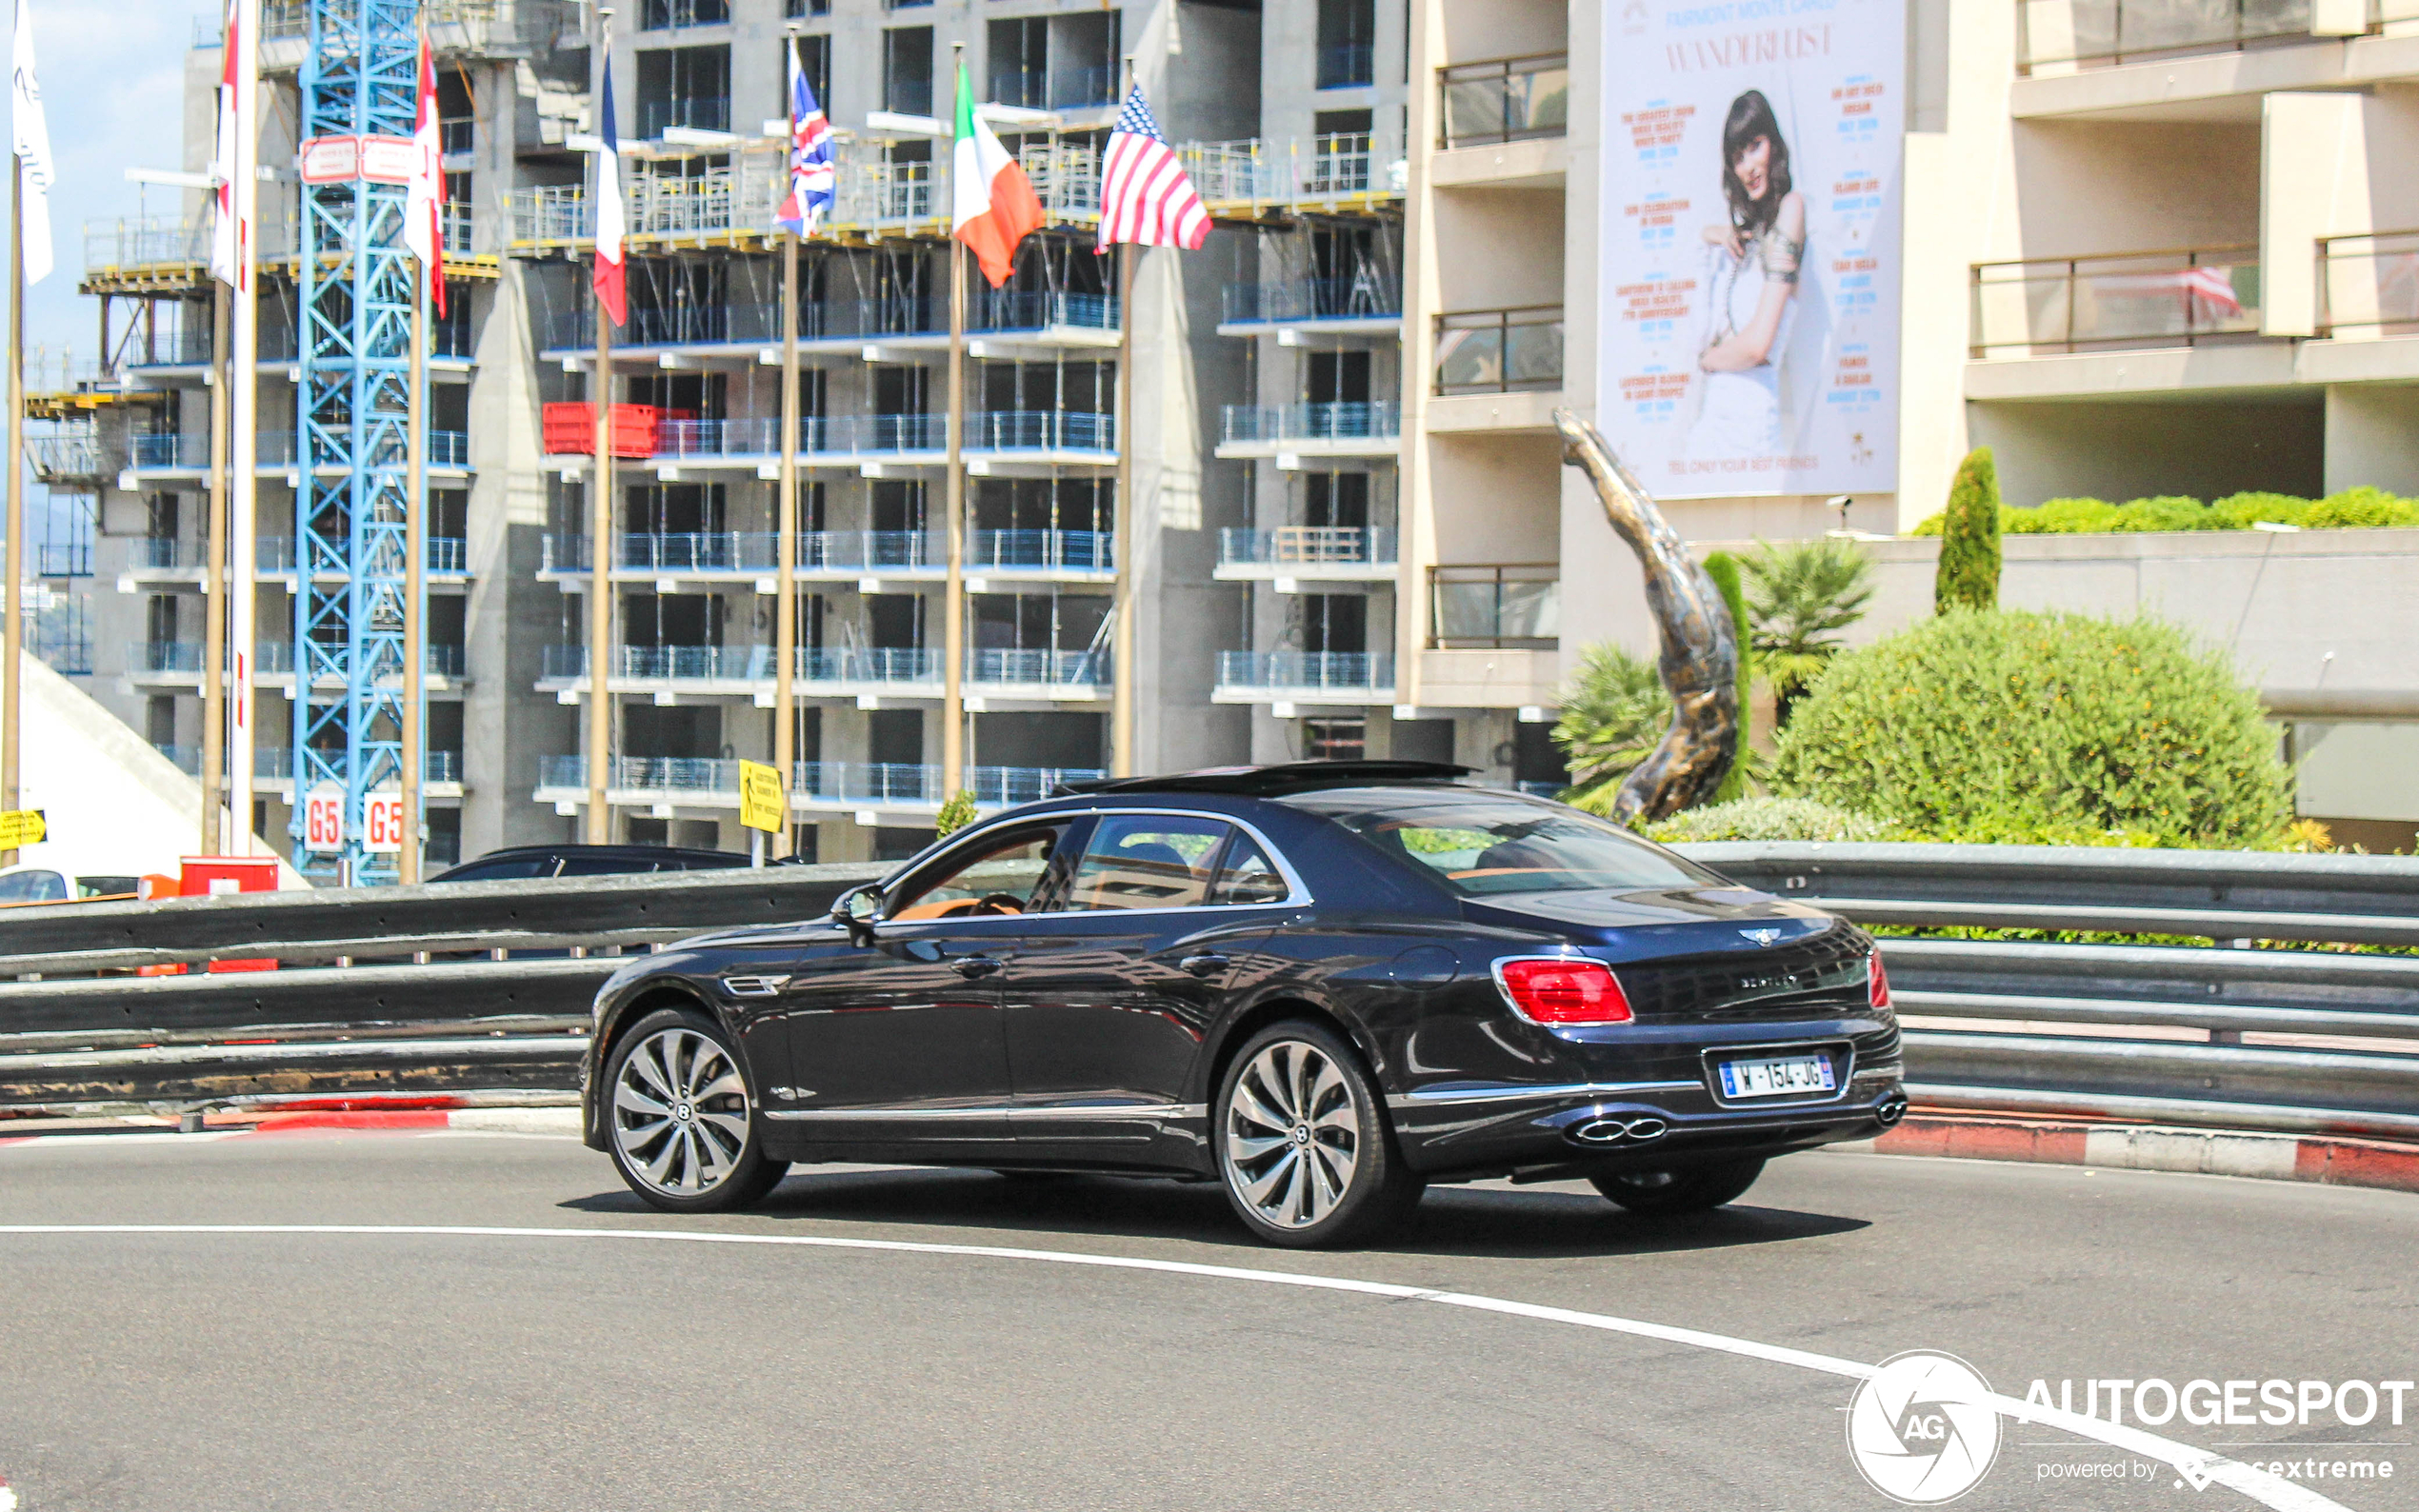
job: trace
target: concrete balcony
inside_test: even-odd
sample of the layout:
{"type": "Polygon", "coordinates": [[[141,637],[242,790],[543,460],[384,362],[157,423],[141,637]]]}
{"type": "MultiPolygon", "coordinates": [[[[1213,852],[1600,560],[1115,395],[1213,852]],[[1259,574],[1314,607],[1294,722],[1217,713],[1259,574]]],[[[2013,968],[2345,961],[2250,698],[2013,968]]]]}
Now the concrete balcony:
{"type": "Polygon", "coordinates": [[[1436,188],[1554,188],[1566,181],[1569,60],[1560,52],[1449,65],[1437,70],[1439,140],[1427,168],[1436,188]]]}
{"type": "MultiPolygon", "coordinates": [[[[430,801],[458,801],[465,793],[462,754],[458,751],[430,750],[424,753],[423,795],[430,801]]],[[[290,746],[263,746],[254,747],[254,777],[257,789],[290,799],[292,789],[293,751],[290,746]]],[[[190,744],[154,746],[189,776],[200,776],[202,749],[190,744]]]]}
{"type": "Polygon", "coordinates": [[[1221,560],[1213,574],[1220,581],[1270,581],[1278,592],[1289,592],[1294,582],[1390,582],[1396,572],[1396,532],[1390,528],[1289,526],[1263,529],[1225,528],[1220,531],[1221,560]]]}
{"type": "MultiPolygon", "coordinates": [[[[198,688],[202,681],[204,644],[198,641],[133,642],[126,647],[127,680],[136,687],[198,688]]],[[[424,647],[424,687],[430,696],[459,695],[468,686],[466,648],[459,645],[430,645],[424,647]]],[[[291,695],[299,683],[293,641],[263,639],[254,648],[251,681],[256,687],[283,687],[291,695]]],[[[344,647],[312,646],[309,657],[309,686],[314,690],[342,690],[350,684],[343,664],[344,647]]],[[[402,685],[399,666],[388,668],[377,680],[379,687],[399,689],[402,685]]]]}
{"type": "MultiPolygon", "coordinates": [[[[656,585],[749,583],[760,592],[772,592],[779,536],[770,531],[729,531],[719,533],[622,534],[613,580],[656,585]]],[[[1113,538],[1104,532],[1031,530],[968,530],[962,567],[970,591],[982,592],[990,581],[1107,584],[1114,581],[1113,538]]],[[[852,583],[865,591],[883,591],[891,583],[938,583],[947,579],[946,539],[927,532],[816,531],[798,535],[794,573],[800,582],[852,583]]],[[[588,537],[549,533],[543,539],[540,576],[576,591],[592,570],[588,537]]]]}
{"type": "MultiPolygon", "coordinates": [[[[783,359],[779,304],[741,304],[665,310],[633,309],[629,323],[614,333],[615,367],[678,368],[710,363],[777,365],[783,359]]],[[[1114,348],[1120,340],[1121,303],[1115,295],[979,290],[970,297],[967,328],[973,356],[1012,357],[1030,349],[1114,348]]],[[[805,355],[859,354],[870,360],[894,361],[898,352],[946,352],[948,342],[948,306],[943,298],[806,301],[800,311],[799,348],[805,355]]],[[[590,309],[558,311],[548,320],[541,339],[544,357],[572,370],[591,365],[595,319],[590,309]]]]}
{"type": "Polygon", "coordinates": [[[1311,345],[1324,336],[1399,337],[1402,318],[1401,289],[1376,280],[1322,280],[1227,285],[1222,292],[1223,317],[1216,331],[1223,336],[1252,336],[1274,333],[1285,346],[1311,345]]]}
{"type": "Polygon", "coordinates": [[[1310,403],[1279,406],[1233,405],[1222,407],[1222,436],[1215,454],[1222,458],[1275,458],[1282,468],[1294,457],[1395,457],[1400,449],[1400,405],[1389,401],[1310,403]]]}
{"type": "MultiPolygon", "coordinates": [[[[205,481],[210,468],[210,445],[208,433],[165,433],[131,436],[128,466],[120,477],[120,487],[132,491],[147,483],[205,481]]],[[[297,485],[304,467],[304,447],[293,430],[257,432],[254,473],[257,477],[282,477],[297,485]]],[[[433,429],[427,433],[427,468],[431,477],[466,478],[470,472],[467,432],[433,429]]],[[[373,468],[399,469],[407,465],[402,428],[398,423],[390,433],[383,429],[363,464],[373,468]]],[[[309,470],[316,477],[343,476],[351,469],[330,440],[316,439],[310,448],[309,470]]]]}
{"type": "Polygon", "coordinates": [[[1295,705],[1363,706],[1394,703],[1394,658],[1389,653],[1284,651],[1221,651],[1212,700],[1222,704],[1270,704],[1278,717],[1289,717],[1295,705]]]}
{"type": "MultiPolygon", "coordinates": [[[[657,704],[744,699],[759,706],[771,706],[775,648],[752,646],[616,647],[608,691],[616,694],[650,694],[657,704]]],[[[960,685],[970,709],[1105,702],[1110,696],[1110,657],[1099,651],[976,647],[967,651],[960,685]]],[[[861,708],[937,702],[944,695],[942,653],[930,648],[801,647],[792,671],[799,697],[854,700],[861,708]]],[[[570,705],[591,691],[586,646],[547,647],[538,688],[570,705]]]]}
{"type": "MultiPolygon", "coordinates": [[[[1051,409],[1048,411],[978,411],[966,415],[960,448],[975,477],[1025,467],[1113,467],[1117,461],[1113,415],[1051,409]]],[[[871,478],[944,466],[948,455],[945,414],[862,414],[804,418],[799,428],[799,462],[808,468],[854,470],[871,478]]],[[[662,481],[720,476],[740,470],[767,480],[779,476],[780,421],[770,416],[719,420],[666,420],[656,424],[652,453],[644,461],[624,463],[624,467],[650,466],[662,481]]],[[[545,465],[570,478],[593,465],[587,452],[549,453],[545,465]]]]}
{"type": "MultiPolygon", "coordinates": [[[[208,543],[170,537],[144,537],[130,543],[130,565],[118,579],[118,591],[181,587],[201,590],[208,543]]],[[[467,539],[458,537],[430,537],[425,540],[427,583],[433,588],[461,587],[471,578],[467,564],[467,539]]],[[[255,540],[255,579],[284,579],[290,587],[298,573],[293,537],[262,535],[255,540]]],[[[315,582],[344,582],[347,575],[330,568],[313,572],[315,582]]]]}
{"type": "MultiPolygon", "coordinates": [[[[802,815],[856,814],[867,824],[886,815],[929,819],[946,800],[938,766],[909,764],[800,762],[792,767],[790,799],[791,812],[802,815]]],[[[734,809],[739,806],[737,760],[614,756],[609,770],[608,801],[621,807],[734,809]]],[[[1054,793],[1062,783],[1095,780],[1106,775],[1101,769],[970,766],[964,771],[964,788],[984,810],[1038,801],[1054,793]]],[[[543,757],[536,802],[554,804],[560,812],[576,812],[588,800],[586,758],[574,755],[543,757]]]]}

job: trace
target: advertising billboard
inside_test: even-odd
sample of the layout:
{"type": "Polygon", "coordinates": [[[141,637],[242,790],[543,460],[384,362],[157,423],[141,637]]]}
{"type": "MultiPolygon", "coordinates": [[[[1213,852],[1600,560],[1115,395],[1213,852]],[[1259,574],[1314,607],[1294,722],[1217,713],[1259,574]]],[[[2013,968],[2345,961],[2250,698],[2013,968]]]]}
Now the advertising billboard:
{"type": "Polygon", "coordinates": [[[1895,489],[1905,0],[1628,1],[1608,17],[1599,425],[1619,454],[1652,492],[1671,498],[1886,492],[1895,489]]]}

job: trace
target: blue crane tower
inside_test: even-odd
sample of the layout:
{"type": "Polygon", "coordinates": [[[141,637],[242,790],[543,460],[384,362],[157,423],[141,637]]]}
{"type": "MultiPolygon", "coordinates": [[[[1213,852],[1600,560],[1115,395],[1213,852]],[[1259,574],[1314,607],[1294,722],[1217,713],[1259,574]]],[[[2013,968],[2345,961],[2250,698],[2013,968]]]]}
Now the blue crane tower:
{"type": "MultiPolygon", "coordinates": [[[[356,884],[395,880],[396,857],[364,850],[366,798],[401,783],[410,392],[410,351],[416,267],[404,243],[407,189],[364,177],[302,188],[297,450],[293,834],[303,869],[323,879],[347,871],[356,884]],[[342,854],[303,853],[305,797],[330,782],[343,787],[346,839],[342,854]]],[[[410,137],[414,129],[419,0],[311,0],[301,78],[302,137],[410,137]]],[[[415,833],[423,816],[410,813],[405,820],[415,833]]]]}

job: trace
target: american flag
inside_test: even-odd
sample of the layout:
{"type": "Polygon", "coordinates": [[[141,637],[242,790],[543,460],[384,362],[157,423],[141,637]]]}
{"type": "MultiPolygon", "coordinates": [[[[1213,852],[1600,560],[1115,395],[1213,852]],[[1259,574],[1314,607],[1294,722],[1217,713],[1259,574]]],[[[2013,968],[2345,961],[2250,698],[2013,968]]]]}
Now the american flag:
{"type": "Polygon", "coordinates": [[[1112,128],[1103,163],[1098,249],[1121,243],[1200,249],[1210,229],[1210,217],[1170,146],[1160,132],[1138,85],[1130,91],[1112,128]]]}
{"type": "Polygon", "coordinates": [[[790,49],[790,189],[776,212],[776,226],[802,237],[810,235],[834,200],[836,178],[831,133],[828,120],[815,98],[794,48],[790,49]]]}

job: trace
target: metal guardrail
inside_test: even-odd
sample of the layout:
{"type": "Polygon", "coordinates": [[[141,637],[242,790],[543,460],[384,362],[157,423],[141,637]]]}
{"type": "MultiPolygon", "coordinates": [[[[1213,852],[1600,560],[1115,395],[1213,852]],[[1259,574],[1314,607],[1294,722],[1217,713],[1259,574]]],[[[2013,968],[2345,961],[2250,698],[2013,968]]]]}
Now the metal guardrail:
{"type": "MultiPolygon", "coordinates": [[[[525,1096],[570,1088],[593,990],[621,956],[710,928],[810,919],[880,865],[822,866],[26,907],[0,914],[0,1108],[144,1103],[173,1106],[271,1099],[459,1092],[525,1096]],[[280,970],[134,977],[137,967],[272,958],[280,970]]],[[[2419,1138],[2419,955],[2241,947],[1886,937],[1882,945],[1905,1027],[1910,1087],[1921,1104],[2198,1125],[2419,1138]]],[[[2419,859],[2012,846],[1729,844],[1678,847],[1741,884],[1832,909],[1867,925],[2181,935],[2231,943],[2419,945],[2419,859]]]]}
{"type": "Polygon", "coordinates": [[[1769,843],[1693,845],[1674,847],[1742,884],[1841,913],[1868,926],[1959,927],[2198,937],[2212,946],[1891,937],[1881,941],[1904,1030],[1910,1089],[1920,1104],[2227,1127],[2419,1137],[2419,956],[2247,947],[2258,944],[2419,946],[2419,858],[2024,846],[1769,843]]]}

